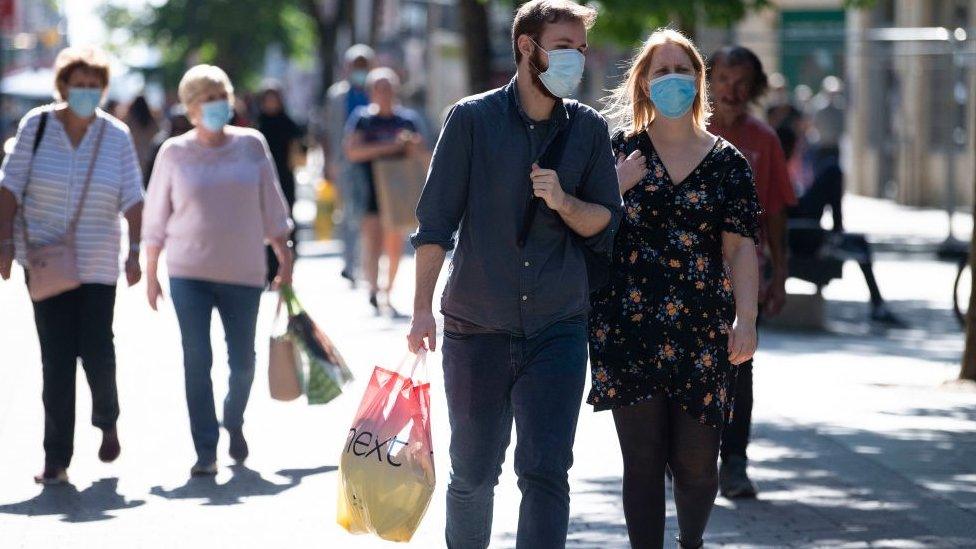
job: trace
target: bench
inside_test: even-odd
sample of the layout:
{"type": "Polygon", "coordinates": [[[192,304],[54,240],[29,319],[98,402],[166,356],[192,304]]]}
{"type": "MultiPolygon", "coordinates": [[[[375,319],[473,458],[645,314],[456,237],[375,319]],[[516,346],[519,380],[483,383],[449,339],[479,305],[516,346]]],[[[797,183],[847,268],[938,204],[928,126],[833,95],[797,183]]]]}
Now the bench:
{"type": "Polygon", "coordinates": [[[825,305],[821,290],[831,281],[842,277],[844,260],[830,254],[826,242],[827,231],[814,222],[807,220],[790,220],[788,227],[789,257],[788,266],[790,278],[801,280],[812,284],[815,290],[811,292],[802,292],[792,284],[787,284],[787,299],[781,314],[766,320],[767,325],[788,329],[823,330],[825,325],[825,305]]]}

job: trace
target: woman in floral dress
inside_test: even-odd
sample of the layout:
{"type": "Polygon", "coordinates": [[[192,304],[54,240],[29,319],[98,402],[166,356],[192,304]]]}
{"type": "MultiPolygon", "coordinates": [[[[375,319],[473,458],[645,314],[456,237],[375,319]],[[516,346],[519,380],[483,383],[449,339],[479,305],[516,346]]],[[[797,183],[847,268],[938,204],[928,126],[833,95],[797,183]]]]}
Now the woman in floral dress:
{"type": "Polygon", "coordinates": [[[624,460],[624,509],[633,548],[662,547],[665,515],[664,486],[665,467],[672,471],[681,547],[699,547],[717,491],[717,463],[722,425],[731,417],[736,366],[752,357],[756,347],[758,271],[755,247],[760,211],[749,163],[730,143],[705,131],[709,111],[702,58],[693,44],[674,30],[660,30],[651,36],[633,62],[627,79],[615,93],[608,114],[623,123],[613,140],[626,215],[616,239],[609,284],[595,294],[590,319],[590,346],[593,380],[589,401],[598,410],[612,409],[624,460]]]}

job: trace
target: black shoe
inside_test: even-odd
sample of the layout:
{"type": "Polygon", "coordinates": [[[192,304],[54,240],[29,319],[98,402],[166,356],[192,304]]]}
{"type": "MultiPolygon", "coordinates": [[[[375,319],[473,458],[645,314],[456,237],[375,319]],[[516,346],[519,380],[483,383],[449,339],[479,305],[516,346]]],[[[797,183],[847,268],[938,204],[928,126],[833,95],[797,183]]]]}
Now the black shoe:
{"type": "Polygon", "coordinates": [[[99,460],[105,463],[110,463],[114,461],[119,457],[121,450],[116,427],[103,430],[103,440],[98,452],[99,460]]]}
{"type": "Polygon", "coordinates": [[[351,288],[355,289],[357,284],[355,276],[351,272],[346,269],[343,269],[340,274],[341,277],[349,281],[351,288]]]}
{"type": "Polygon", "coordinates": [[[873,307],[870,316],[871,321],[891,327],[896,328],[906,328],[908,327],[907,323],[892,313],[884,303],[878,305],[873,307]]]}
{"type": "Polygon", "coordinates": [[[675,539],[681,549],[702,549],[704,545],[702,539],[699,539],[697,543],[693,544],[684,542],[680,537],[676,537],[675,539]]]}
{"type": "Polygon", "coordinates": [[[747,462],[746,458],[739,456],[731,456],[722,459],[719,474],[720,495],[729,499],[752,499],[757,497],[757,487],[749,478],[747,472],[747,462]]]}
{"type": "Polygon", "coordinates": [[[241,464],[246,460],[249,454],[249,450],[247,442],[243,434],[242,429],[228,429],[230,440],[229,452],[230,456],[236,463],[241,464]]]}

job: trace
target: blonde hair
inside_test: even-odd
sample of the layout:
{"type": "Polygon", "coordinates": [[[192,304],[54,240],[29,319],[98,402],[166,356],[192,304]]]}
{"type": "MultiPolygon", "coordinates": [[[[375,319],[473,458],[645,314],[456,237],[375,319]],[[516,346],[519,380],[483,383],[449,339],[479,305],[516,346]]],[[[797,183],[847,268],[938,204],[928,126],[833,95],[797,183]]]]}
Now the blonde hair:
{"type": "Polygon", "coordinates": [[[607,106],[602,113],[611,121],[612,127],[623,128],[628,136],[636,135],[653,122],[656,116],[656,110],[650,96],[648,73],[655,50],[665,44],[675,44],[682,48],[689,57],[696,73],[695,78],[698,91],[692,106],[692,116],[694,124],[704,130],[711,115],[711,109],[708,98],[705,64],[702,56],[695,45],[686,37],[678,31],[668,28],[655,30],[632,60],[624,81],[605,99],[607,106]]]}
{"type": "Polygon", "coordinates": [[[59,101],[66,99],[65,89],[73,72],[80,69],[93,72],[101,81],[103,90],[108,86],[110,77],[110,62],[108,57],[102,50],[92,47],[69,47],[60,51],[54,63],[55,81],[54,97],[59,101]]]}
{"type": "Polygon", "coordinates": [[[214,89],[218,89],[227,93],[229,101],[233,104],[234,100],[234,88],[227,74],[220,68],[214,65],[200,64],[189,69],[181,79],[178,89],[178,94],[180,101],[186,108],[197,101],[201,96],[214,89]]]}

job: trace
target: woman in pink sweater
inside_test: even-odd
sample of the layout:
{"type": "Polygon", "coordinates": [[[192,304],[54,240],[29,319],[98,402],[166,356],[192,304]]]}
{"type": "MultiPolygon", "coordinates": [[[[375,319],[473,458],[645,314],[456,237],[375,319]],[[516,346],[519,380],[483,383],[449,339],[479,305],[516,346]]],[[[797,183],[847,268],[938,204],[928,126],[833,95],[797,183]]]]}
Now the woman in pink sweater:
{"type": "Polygon", "coordinates": [[[165,142],[159,152],[149,184],[142,238],[148,255],[147,281],[149,305],[155,310],[163,293],[157,276],[159,255],[165,248],[171,295],[182,335],[186,394],[197,461],[191,470],[192,475],[212,475],[216,473],[216,448],[219,435],[210,373],[212,362],[210,331],[212,311],[216,308],[225,329],[230,368],[229,391],[224,401],[223,425],[230,435],[230,457],[241,463],[249,453],[243,433],[243,417],[254,376],[256,319],[266,275],[265,241],[271,244],[281,265],[272,286],[290,283],[293,257],[288,237],[292,227],[267,142],[258,131],[226,125],[232,116],[233,88],[226,74],[217,66],[199,65],[190,69],[179,84],[179,96],[195,129],[165,142]]]}

